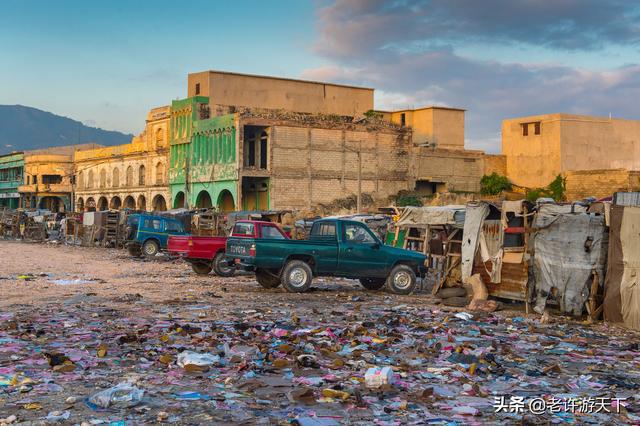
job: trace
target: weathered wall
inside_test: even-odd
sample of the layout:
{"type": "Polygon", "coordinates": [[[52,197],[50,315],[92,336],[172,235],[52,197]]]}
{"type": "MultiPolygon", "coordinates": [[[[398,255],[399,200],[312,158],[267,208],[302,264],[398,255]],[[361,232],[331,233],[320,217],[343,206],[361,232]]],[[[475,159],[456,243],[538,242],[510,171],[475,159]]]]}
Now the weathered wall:
{"type": "Polygon", "coordinates": [[[270,173],[271,177],[271,208],[279,209],[290,208],[309,208],[320,203],[328,203],[357,193],[358,181],[358,150],[362,152],[361,184],[363,193],[367,193],[381,199],[396,194],[399,190],[408,189],[409,173],[408,139],[400,132],[396,133],[385,131],[373,132],[338,129],[308,128],[291,125],[274,125],[271,129],[270,173]]]}
{"type": "Polygon", "coordinates": [[[483,160],[484,168],[483,175],[491,175],[492,173],[496,173],[502,176],[507,176],[507,171],[506,156],[502,155],[494,155],[486,154],[483,156],[483,160]]]}
{"type": "Polygon", "coordinates": [[[433,149],[419,148],[415,156],[416,166],[416,172],[415,179],[421,181],[437,183],[443,183],[448,191],[478,192],[480,188],[480,180],[484,172],[483,153],[478,151],[472,151],[441,149],[433,149]]]}
{"type": "Polygon", "coordinates": [[[281,109],[292,111],[357,116],[373,108],[373,89],[299,80],[211,71],[188,74],[188,97],[196,96],[196,84],[200,84],[200,96],[208,96],[213,110],[218,105],[228,106],[273,109],[281,109]]]}
{"type": "Polygon", "coordinates": [[[640,121],[613,119],[565,114],[538,115],[503,121],[502,132],[502,154],[507,156],[507,176],[518,185],[529,187],[540,187],[549,184],[558,174],[571,170],[599,170],[623,168],[629,170],[640,170],[640,121]],[[541,135],[535,135],[530,124],[528,137],[522,135],[522,123],[541,122],[541,135]]]}
{"type": "Polygon", "coordinates": [[[564,173],[566,188],[566,196],[569,201],[579,200],[590,196],[601,198],[611,196],[614,192],[621,191],[637,191],[640,187],[640,172],[636,171],[629,171],[625,169],[608,169],[606,170],[592,170],[568,171],[564,173]]]}
{"type": "Polygon", "coordinates": [[[148,114],[145,129],[140,135],[133,138],[131,143],[123,145],[76,151],[74,155],[75,160],[76,189],[75,194],[76,210],[85,210],[92,207],[98,207],[101,199],[105,200],[108,207],[117,208],[125,207],[143,210],[163,209],[169,206],[168,175],[168,154],[170,114],[170,107],[153,108],[148,114]]]}
{"type": "Polygon", "coordinates": [[[562,171],[561,150],[561,127],[558,114],[553,115],[537,116],[506,120],[502,124],[502,154],[506,156],[506,165],[507,175],[512,182],[519,186],[532,187],[540,187],[548,185],[562,171]],[[528,136],[522,136],[522,123],[541,121],[541,135],[535,135],[531,128],[528,136]]]}

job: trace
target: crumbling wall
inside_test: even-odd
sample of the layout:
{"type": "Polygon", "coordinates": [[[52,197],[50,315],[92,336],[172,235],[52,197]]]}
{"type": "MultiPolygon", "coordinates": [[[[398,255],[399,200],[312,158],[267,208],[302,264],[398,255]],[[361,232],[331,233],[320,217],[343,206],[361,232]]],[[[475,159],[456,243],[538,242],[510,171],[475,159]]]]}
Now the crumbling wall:
{"type": "Polygon", "coordinates": [[[299,127],[289,124],[279,124],[271,126],[271,208],[279,209],[298,208],[308,209],[320,204],[329,204],[335,200],[358,194],[358,151],[361,155],[361,190],[377,199],[385,199],[412,184],[409,179],[408,140],[403,132],[373,132],[366,129],[332,128],[319,128],[299,127]]]}
{"type": "Polygon", "coordinates": [[[447,191],[464,192],[478,192],[480,189],[480,180],[484,171],[483,154],[478,151],[472,151],[454,150],[421,148],[416,158],[416,180],[438,183],[445,183],[447,191]]]}
{"type": "Polygon", "coordinates": [[[501,176],[507,176],[506,159],[506,155],[495,155],[485,154],[483,157],[484,175],[491,175],[492,173],[496,173],[501,176]]]}
{"type": "Polygon", "coordinates": [[[568,171],[564,173],[566,188],[566,196],[568,200],[579,200],[591,196],[598,198],[610,196],[615,192],[620,191],[631,191],[640,187],[640,172],[636,171],[630,171],[623,169],[606,169],[604,170],[586,170],[568,171]]]}

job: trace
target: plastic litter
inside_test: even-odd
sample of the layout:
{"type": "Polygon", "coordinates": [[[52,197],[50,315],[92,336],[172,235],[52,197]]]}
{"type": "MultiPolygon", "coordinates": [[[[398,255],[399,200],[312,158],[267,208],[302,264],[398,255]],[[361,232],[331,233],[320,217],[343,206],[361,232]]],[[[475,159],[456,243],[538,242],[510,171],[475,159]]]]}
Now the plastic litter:
{"type": "Polygon", "coordinates": [[[199,353],[191,351],[184,351],[179,354],[177,358],[177,364],[181,367],[187,369],[198,369],[205,370],[209,367],[216,364],[220,363],[220,356],[204,353],[199,353]]]}
{"type": "Polygon", "coordinates": [[[385,385],[389,385],[393,384],[393,371],[391,367],[372,367],[367,370],[365,374],[365,385],[369,388],[379,388],[385,385]]]}
{"type": "Polygon", "coordinates": [[[131,407],[139,404],[142,399],[144,394],[144,390],[140,389],[128,382],[122,382],[115,386],[95,394],[88,399],[88,402],[100,408],[108,408],[113,406],[122,407],[131,407]]]}

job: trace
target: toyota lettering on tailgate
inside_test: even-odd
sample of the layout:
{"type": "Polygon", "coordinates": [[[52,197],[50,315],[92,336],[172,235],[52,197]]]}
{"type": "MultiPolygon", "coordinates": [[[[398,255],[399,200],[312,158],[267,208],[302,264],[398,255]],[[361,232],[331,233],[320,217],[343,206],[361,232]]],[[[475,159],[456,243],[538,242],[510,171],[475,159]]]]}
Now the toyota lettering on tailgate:
{"type": "Polygon", "coordinates": [[[246,247],[242,246],[230,246],[229,248],[229,252],[231,253],[238,254],[246,254],[246,247]]]}

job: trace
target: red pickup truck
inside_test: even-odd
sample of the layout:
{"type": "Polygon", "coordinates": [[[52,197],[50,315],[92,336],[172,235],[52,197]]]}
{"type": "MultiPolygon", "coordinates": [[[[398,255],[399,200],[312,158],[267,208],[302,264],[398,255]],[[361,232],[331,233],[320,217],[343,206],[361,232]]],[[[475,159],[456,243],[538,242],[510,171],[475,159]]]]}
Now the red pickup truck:
{"type": "MultiPolygon", "coordinates": [[[[225,257],[225,249],[227,237],[191,236],[170,236],[167,245],[167,251],[172,254],[183,258],[192,265],[193,271],[200,275],[207,275],[213,270],[215,274],[224,277],[232,276],[235,272],[235,266],[230,266],[225,257]]],[[[230,235],[235,238],[270,239],[290,239],[275,223],[263,221],[242,220],[235,223],[230,235]]]]}

